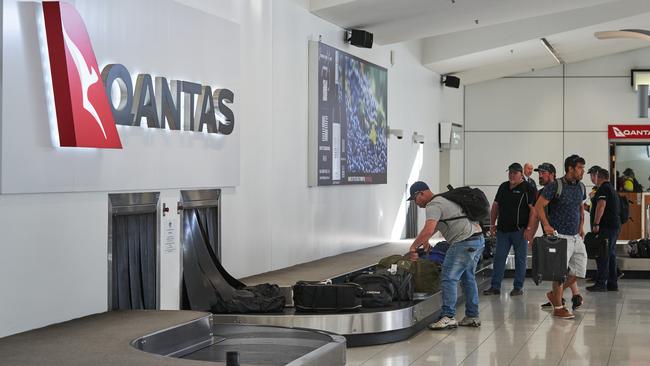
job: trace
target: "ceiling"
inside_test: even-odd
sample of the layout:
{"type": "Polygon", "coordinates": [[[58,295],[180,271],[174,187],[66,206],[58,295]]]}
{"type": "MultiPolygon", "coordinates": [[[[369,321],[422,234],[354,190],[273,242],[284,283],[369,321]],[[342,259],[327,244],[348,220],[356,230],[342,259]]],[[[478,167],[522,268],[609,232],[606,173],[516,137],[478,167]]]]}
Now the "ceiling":
{"type": "Polygon", "coordinates": [[[594,37],[594,32],[599,31],[627,29],[650,29],[650,0],[310,0],[310,9],[312,13],[343,28],[359,28],[374,33],[375,44],[386,45],[400,42],[419,40],[423,45],[422,63],[436,73],[459,75],[464,85],[556,66],[557,62],[541,43],[540,38],[546,38],[564,62],[571,63],[612,54],[650,46],[650,42],[638,39],[621,39],[599,40],[594,37]]]}

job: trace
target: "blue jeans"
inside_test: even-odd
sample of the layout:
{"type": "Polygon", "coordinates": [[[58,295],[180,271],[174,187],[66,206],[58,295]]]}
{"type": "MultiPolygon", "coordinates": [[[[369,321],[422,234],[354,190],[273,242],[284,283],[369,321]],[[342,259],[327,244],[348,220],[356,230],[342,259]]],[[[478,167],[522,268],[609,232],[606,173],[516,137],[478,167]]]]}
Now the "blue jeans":
{"type": "Polygon", "coordinates": [[[457,294],[457,289],[459,280],[463,289],[466,300],[466,316],[471,317],[478,317],[479,313],[478,301],[479,303],[478,290],[475,277],[476,267],[484,248],[484,239],[482,235],[477,237],[472,237],[464,241],[452,244],[447,251],[444,262],[442,263],[441,284],[443,303],[441,314],[443,316],[454,317],[456,312],[457,294]]]}
{"type": "Polygon", "coordinates": [[[617,274],[616,253],[616,242],[621,228],[600,228],[600,235],[603,235],[608,238],[609,242],[610,250],[608,259],[597,259],[597,268],[596,285],[601,286],[605,286],[612,288],[617,288],[618,286],[617,282],[618,278],[617,274]]]}
{"type": "Polygon", "coordinates": [[[512,232],[505,232],[497,231],[496,249],[493,264],[493,273],[491,283],[491,288],[500,289],[504,275],[506,260],[512,246],[514,248],[515,256],[515,277],[513,287],[516,289],[522,289],[524,284],[527,264],[527,241],[523,238],[524,230],[522,229],[512,232]]]}

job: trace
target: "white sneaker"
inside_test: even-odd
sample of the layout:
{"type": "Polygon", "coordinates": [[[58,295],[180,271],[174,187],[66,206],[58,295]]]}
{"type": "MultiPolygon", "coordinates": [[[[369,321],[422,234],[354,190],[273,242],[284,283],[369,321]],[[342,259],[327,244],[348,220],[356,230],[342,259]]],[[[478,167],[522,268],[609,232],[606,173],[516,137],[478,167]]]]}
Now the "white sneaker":
{"type": "Polygon", "coordinates": [[[428,325],[428,328],[432,330],[441,330],[457,328],[458,324],[455,318],[451,317],[444,316],[437,321],[428,325]]]}
{"type": "Polygon", "coordinates": [[[477,317],[469,317],[465,316],[458,324],[460,326],[475,327],[479,327],[481,326],[481,322],[479,318],[477,317]]]}

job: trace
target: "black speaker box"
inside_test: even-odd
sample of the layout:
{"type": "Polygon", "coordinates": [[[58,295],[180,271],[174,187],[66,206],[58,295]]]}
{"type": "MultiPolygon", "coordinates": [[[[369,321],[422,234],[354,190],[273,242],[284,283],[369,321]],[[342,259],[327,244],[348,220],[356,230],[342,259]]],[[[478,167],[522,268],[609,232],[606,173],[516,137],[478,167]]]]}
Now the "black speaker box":
{"type": "Polygon", "coordinates": [[[455,76],[447,75],[448,76],[444,76],[444,85],[447,87],[455,88],[459,88],[460,83],[460,79],[459,78],[455,76]]]}
{"type": "Polygon", "coordinates": [[[350,36],[349,40],[352,45],[359,47],[368,48],[372,48],[373,42],[373,34],[369,32],[362,30],[354,29],[350,29],[350,36]]]}

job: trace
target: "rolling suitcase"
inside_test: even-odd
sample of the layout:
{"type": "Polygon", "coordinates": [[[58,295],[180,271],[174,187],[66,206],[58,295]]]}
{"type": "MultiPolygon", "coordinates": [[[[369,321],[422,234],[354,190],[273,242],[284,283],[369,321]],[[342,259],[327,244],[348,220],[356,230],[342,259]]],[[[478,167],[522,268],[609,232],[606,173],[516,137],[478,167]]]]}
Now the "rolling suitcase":
{"type": "Polygon", "coordinates": [[[590,232],[586,234],[584,241],[587,253],[589,259],[609,259],[609,240],[604,236],[590,232]]]}
{"type": "Polygon", "coordinates": [[[542,236],[534,239],[532,246],[532,268],[531,275],[536,285],[540,284],[542,280],[564,282],[566,279],[568,270],[567,265],[567,243],[566,239],[556,237],[542,236]]]}
{"type": "Polygon", "coordinates": [[[362,305],[361,298],[365,292],[360,285],[354,283],[332,284],[317,282],[299,281],[293,287],[293,299],[296,310],[306,312],[331,312],[348,311],[360,309],[362,305]]]}

